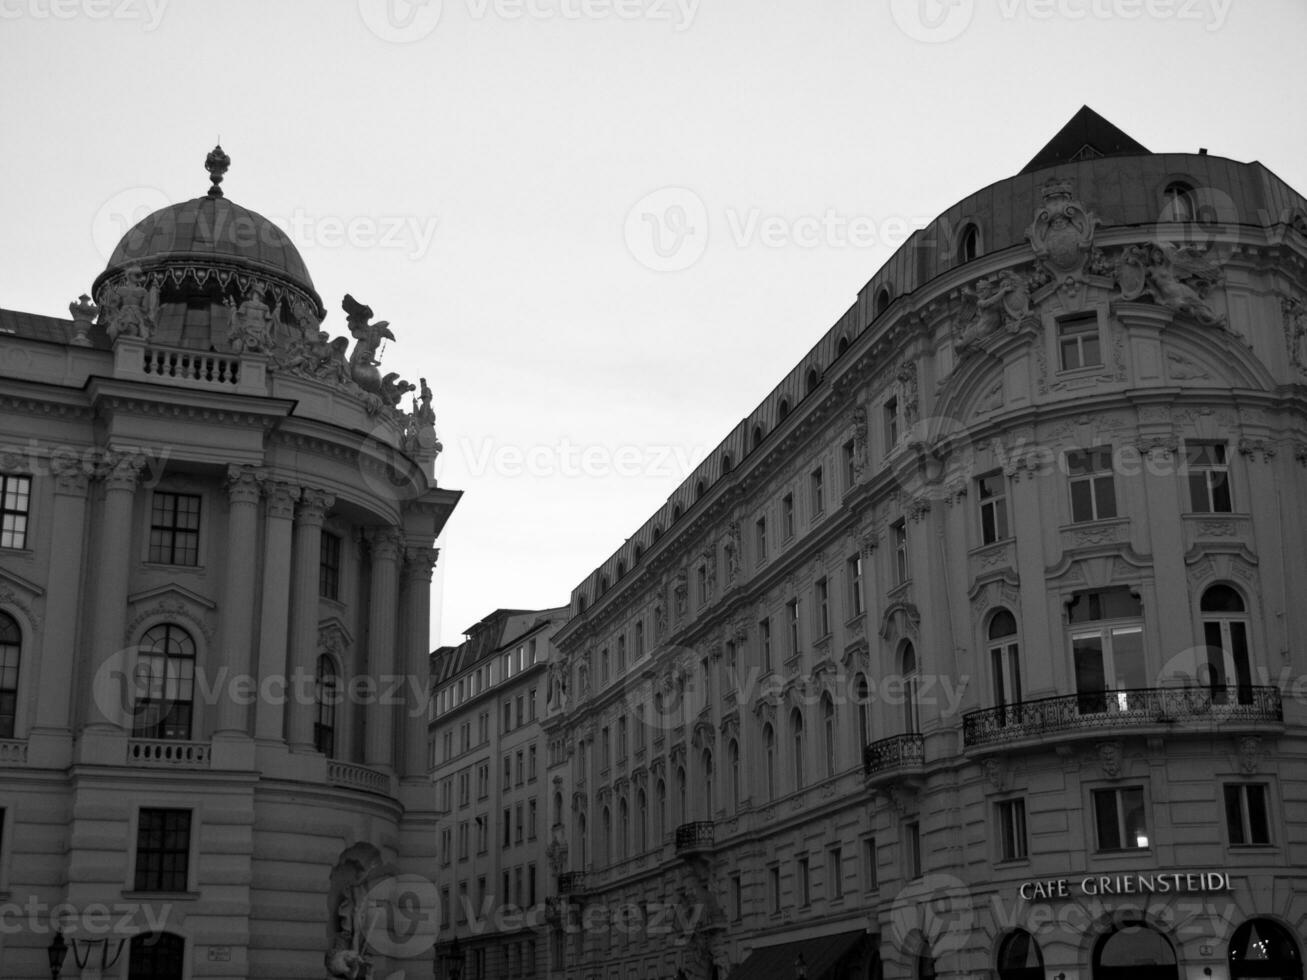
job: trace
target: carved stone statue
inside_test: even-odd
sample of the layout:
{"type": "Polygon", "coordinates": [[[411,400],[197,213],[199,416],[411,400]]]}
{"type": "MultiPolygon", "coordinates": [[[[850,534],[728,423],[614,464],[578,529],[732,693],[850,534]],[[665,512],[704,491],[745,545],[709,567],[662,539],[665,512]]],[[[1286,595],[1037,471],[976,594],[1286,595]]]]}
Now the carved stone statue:
{"type": "Polygon", "coordinates": [[[238,307],[229,296],[224,301],[229,310],[227,341],[235,352],[266,352],[272,345],[274,321],[272,313],[257,288],[251,290],[248,296],[238,307]]]}
{"type": "Polygon", "coordinates": [[[100,320],[112,341],[120,335],[139,337],[147,341],[157,325],[157,316],[159,305],[159,292],[157,286],[147,286],[146,278],[139,266],[132,266],[126,270],[123,280],[110,286],[103,295],[100,310],[100,320]]]}
{"type": "Polygon", "coordinates": [[[1123,300],[1131,301],[1149,292],[1162,306],[1190,316],[1206,327],[1224,324],[1224,317],[1214,311],[1206,298],[1212,286],[1221,280],[1221,270],[1199,247],[1163,243],[1152,247],[1136,246],[1126,249],[1118,264],[1117,279],[1123,300]]]}
{"type": "Polygon", "coordinates": [[[346,293],[342,306],[347,315],[348,328],[356,343],[349,360],[351,379],[366,391],[376,394],[381,392],[381,379],[376,352],[383,338],[393,340],[394,336],[388,328],[388,321],[372,323],[373,310],[346,293]]]}
{"type": "Polygon", "coordinates": [[[432,405],[433,396],[425,378],[420,378],[420,407],[415,404],[414,414],[420,425],[435,425],[435,415],[432,405]]]}
{"type": "Polygon", "coordinates": [[[958,349],[963,352],[975,350],[985,338],[1005,326],[1009,329],[1015,329],[1031,315],[1029,291],[1025,281],[1010,271],[1006,270],[997,276],[977,280],[974,289],[963,289],[962,327],[957,339],[958,349]]]}
{"type": "Polygon", "coordinates": [[[395,381],[399,378],[398,372],[392,372],[385,375],[381,383],[381,396],[384,402],[393,409],[397,409],[400,401],[407,392],[415,390],[416,386],[404,380],[395,381]]]}
{"type": "Polygon", "coordinates": [[[727,535],[723,543],[723,548],[726,555],[727,565],[727,584],[734,584],[738,577],[740,569],[740,526],[738,521],[730,521],[727,528],[727,535]]]}
{"type": "Polygon", "coordinates": [[[327,977],[331,980],[365,980],[371,976],[372,968],[367,940],[369,924],[367,895],[381,882],[395,874],[395,869],[383,863],[379,850],[371,843],[357,842],[343,851],[331,873],[327,898],[329,946],[324,958],[327,977]]]}
{"type": "Polygon", "coordinates": [[[1051,179],[1042,186],[1043,205],[1036,213],[1034,220],[1027,230],[1026,235],[1036,256],[1052,277],[1058,279],[1083,278],[1083,270],[1092,247],[1098,219],[1090,214],[1079,201],[1072,199],[1072,183],[1065,179],[1051,179]]]}

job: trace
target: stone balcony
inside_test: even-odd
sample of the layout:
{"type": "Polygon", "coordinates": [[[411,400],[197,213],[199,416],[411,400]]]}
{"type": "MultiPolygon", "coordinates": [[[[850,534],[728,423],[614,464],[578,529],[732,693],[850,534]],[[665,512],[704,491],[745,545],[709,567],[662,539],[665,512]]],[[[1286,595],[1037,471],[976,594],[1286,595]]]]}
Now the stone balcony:
{"type": "Polygon", "coordinates": [[[677,856],[688,857],[698,854],[711,853],[715,847],[714,823],[710,821],[696,821],[681,824],[676,830],[675,839],[675,848],[677,856]]]}
{"type": "Polygon", "coordinates": [[[873,788],[889,782],[912,782],[921,777],[924,764],[924,737],[918,733],[904,733],[873,742],[864,747],[864,779],[867,786],[873,788]]]}
{"type": "Polygon", "coordinates": [[[391,778],[386,772],[357,764],[328,760],[327,767],[327,777],[329,782],[338,787],[365,791],[382,795],[391,795],[391,778]]]}
{"type": "Polygon", "coordinates": [[[210,769],[210,746],[209,742],[156,739],[130,739],[127,744],[127,765],[133,767],[182,769],[210,769]]]}
{"type": "Polygon", "coordinates": [[[963,743],[967,752],[980,753],[1041,744],[1126,734],[1153,735],[1254,731],[1283,725],[1283,709],[1280,690],[1275,687],[1187,687],[1143,688],[1051,697],[969,712],[963,719],[963,743]]]}

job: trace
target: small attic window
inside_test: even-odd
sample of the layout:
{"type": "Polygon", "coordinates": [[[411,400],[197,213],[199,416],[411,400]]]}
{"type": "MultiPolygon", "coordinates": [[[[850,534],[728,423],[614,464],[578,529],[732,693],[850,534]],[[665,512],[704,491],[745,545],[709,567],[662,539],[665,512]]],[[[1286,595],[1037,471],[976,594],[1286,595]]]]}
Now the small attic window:
{"type": "Polygon", "coordinates": [[[622,579],[626,573],[626,568],[624,562],[619,560],[616,566],[616,576],[617,580],[622,579]]]}
{"type": "Polygon", "coordinates": [[[752,432],[752,448],[757,449],[761,444],[764,438],[764,432],[761,425],[755,425],[752,432]]]}
{"type": "Polygon", "coordinates": [[[731,454],[724,454],[721,463],[721,471],[723,475],[730,473],[733,465],[731,454]]]}
{"type": "Polygon", "coordinates": [[[642,544],[638,543],[634,546],[634,559],[637,563],[642,559],[644,551],[642,544]]]}
{"type": "Polygon", "coordinates": [[[673,511],[673,520],[679,520],[683,513],[683,507],[679,503],[674,506],[673,511]]]}
{"type": "Polygon", "coordinates": [[[885,313],[889,306],[891,301],[890,291],[883,286],[876,294],[875,305],[875,316],[879,317],[885,313]]]}
{"type": "Polygon", "coordinates": [[[606,575],[605,576],[601,576],[599,584],[599,590],[601,595],[607,592],[609,587],[609,581],[606,575]]]}
{"type": "Polygon", "coordinates": [[[661,527],[656,525],[653,530],[653,540],[655,541],[659,540],[662,535],[663,531],[661,527]]]}
{"type": "Polygon", "coordinates": [[[701,479],[696,482],[695,491],[696,500],[700,499],[704,496],[706,489],[704,481],[701,479]]]}
{"type": "Polygon", "coordinates": [[[849,341],[847,337],[841,334],[837,343],[837,356],[843,355],[847,350],[849,346],[849,341]]]}
{"type": "Polygon", "coordinates": [[[819,374],[815,368],[810,368],[807,373],[805,382],[806,388],[806,394],[810,394],[814,392],[818,386],[819,382],[819,374]]]}
{"type": "Polygon", "coordinates": [[[1183,181],[1173,181],[1167,185],[1163,192],[1163,206],[1160,219],[1164,221],[1185,222],[1193,221],[1196,216],[1196,211],[1193,186],[1183,181]]]}
{"type": "Polygon", "coordinates": [[[579,613],[585,613],[587,606],[587,602],[585,594],[580,594],[577,599],[578,609],[579,613]]]}
{"type": "Polygon", "coordinates": [[[788,399],[782,399],[779,404],[778,414],[781,419],[787,417],[790,411],[790,405],[788,399]]]}
{"type": "Polygon", "coordinates": [[[975,223],[969,223],[963,227],[959,237],[958,252],[958,259],[962,262],[967,262],[975,260],[979,253],[979,231],[975,223]]]}

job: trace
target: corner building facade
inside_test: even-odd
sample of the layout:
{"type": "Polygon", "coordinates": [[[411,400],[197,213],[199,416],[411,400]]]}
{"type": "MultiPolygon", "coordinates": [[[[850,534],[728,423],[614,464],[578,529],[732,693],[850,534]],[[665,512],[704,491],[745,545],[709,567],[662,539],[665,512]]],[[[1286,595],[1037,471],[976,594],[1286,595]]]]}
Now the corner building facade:
{"type": "Polygon", "coordinates": [[[875,274],[845,315],[640,530],[572,592],[571,621],[557,635],[570,699],[547,723],[567,845],[554,922],[554,963],[580,979],[845,977],[1130,980],[1138,978],[1301,976],[1307,884],[1305,693],[1307,607],[1295,597],[1307,571],[1307,436],[1302,385],[1307,378],[1307,210],[1301,197],[1263,166],[1199,154],[1152,154],[1086,107],[1020,173],[965,198],[915,235],[875,274]],[[672,931],[655,932],[650,910],[670,901],[679,911],[672,931]],[[645,928],[613,928],[619,911],[633,909],[645,928]],[[568,927],[589,909],[591,929],[568,927]]]}
{"type": "MultiPolygon", "coordinates": [[[[130,978],[319,978],[328,946],[355,944],[328,898],[333,866],[344,849],[362,841],[403,872],[427,874],[435,859],[436,811],[427,768],[430,591],[436,539],[460,496],[432,479],[437,450],[429,390],[404,410],[393,375],[381,382],[374,355],[385,324],[371,324],[371,310],[346,298],[351,341],[323,333],[324,308],[293,244],[280,229],[222,195],[226,156],[214,150],[209,194],[152,213],[126,235],[91,291],[70,306],[71,320],[0,310],[0,477],[4,482],[0,577],[0,886],[9,912],[0,948],[4,976],[48,976],[47,951],[59,927],[73,947],[61,975],[130,978]]],[[[411,948],[372,936],[377,970],[416,954],[429,972],[430,933],[411,948]]]]}

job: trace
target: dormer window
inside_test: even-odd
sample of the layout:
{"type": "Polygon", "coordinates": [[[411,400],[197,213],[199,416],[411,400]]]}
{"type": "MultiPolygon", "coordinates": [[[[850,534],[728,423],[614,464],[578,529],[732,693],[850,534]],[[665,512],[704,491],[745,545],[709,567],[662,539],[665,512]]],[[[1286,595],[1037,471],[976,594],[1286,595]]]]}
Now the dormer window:
{"type": "Polygon", "coordinates": [[[1193,187],[1184,181],[1174,181],[1167,185],[1163,193],[1163,209],[1160,217],[1162,221],[1189,222],[1195,220],[1196,212],[1193,187]]]}
{"type": "Polygon", "coordinates": [[[890,292],[887,288],[883,287],[876,293],[875,306],[875,316],[878,317],[884,314],[887,310],[891,302],[890,292]]]}
{"type": "Polygon", "coordinates": [[[979,232],[976,224],[970,223],[963,228],[959,238],[958,253],[958,259],[962,262],[968,262],[976,259],[979,253],[979,232]]]}

